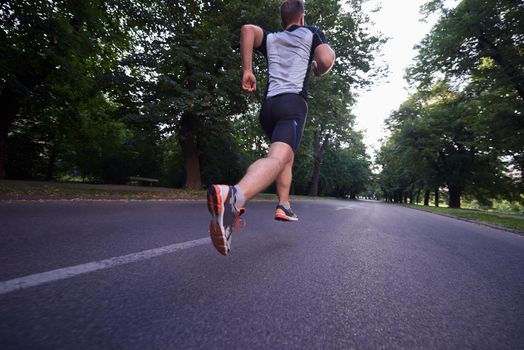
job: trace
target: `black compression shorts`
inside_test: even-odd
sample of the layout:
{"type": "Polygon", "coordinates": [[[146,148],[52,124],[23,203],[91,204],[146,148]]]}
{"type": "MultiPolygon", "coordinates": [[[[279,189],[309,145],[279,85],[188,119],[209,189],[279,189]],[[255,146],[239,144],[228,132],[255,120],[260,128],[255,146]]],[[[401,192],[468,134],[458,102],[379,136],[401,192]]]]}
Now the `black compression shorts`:
{"type": "Polygon", "coordinates": [[[271,142],[283,142],[291,146],[295,152],[302,137],[307,115],[308,109],[307,103],[304,98],[297,94],[283,94],[268,98],[264,102],[260,114],[260,122],[265,133],[270,138],[271,142]]]}

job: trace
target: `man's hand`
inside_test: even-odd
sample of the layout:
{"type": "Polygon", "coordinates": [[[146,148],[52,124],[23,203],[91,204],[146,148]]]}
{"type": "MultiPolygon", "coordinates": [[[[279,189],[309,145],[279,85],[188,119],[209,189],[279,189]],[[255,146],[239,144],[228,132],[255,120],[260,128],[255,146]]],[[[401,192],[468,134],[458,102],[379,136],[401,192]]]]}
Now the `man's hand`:
{"type": "Polygon", "coordinates": [[[256,78],[254,74],[250,71],[244,71],[243,76],[242,83],[242,87],[243,91],[248,92],[255,92],[256,90],[256,78]]]}

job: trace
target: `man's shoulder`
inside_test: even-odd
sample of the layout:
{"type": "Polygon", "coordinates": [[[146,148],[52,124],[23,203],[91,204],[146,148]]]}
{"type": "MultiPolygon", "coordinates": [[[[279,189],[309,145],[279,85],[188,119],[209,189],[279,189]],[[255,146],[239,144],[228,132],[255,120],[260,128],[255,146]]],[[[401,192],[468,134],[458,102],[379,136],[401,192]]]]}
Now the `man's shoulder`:
{"type": "Polygon", "coordinates": [[[315,46],[319,44],[320,43],[325,43],[326,39],[325,35],[321,29],[317,27],[313,26],[307,26],[303,25],[305,26],[297,26],[292,29],[295,30],[300,30],[305,31],[311,33],[313,37],[315,42],[315,46]]]}
{"type": "Polygon", "coordinates": [[[277,32],[275,33],[288,32],[292,32],[298,30],[307,30],[313,33],[322,32],[318,27],[313,26],[309,26],[303,25],[304,26],[295,25],[291,27],[291,28],[277,32]]]}
{"type": "Polygon", "coordinates": [[[311,26],[304,26],[304,28],[306,28],[310,30],[312,32],[313,36],[314,43],[314,47],[318,46],[318,45],[327,43],[327,40],[325,35],[322,30],[317,27],[311,26]]]}
{"type": "Polygon", "coordinates": [[[305,28],[309,30],[314,33],[321,32],[323,31],[319,28],[314,26],[303,26],[303,28],[305,28]]]}

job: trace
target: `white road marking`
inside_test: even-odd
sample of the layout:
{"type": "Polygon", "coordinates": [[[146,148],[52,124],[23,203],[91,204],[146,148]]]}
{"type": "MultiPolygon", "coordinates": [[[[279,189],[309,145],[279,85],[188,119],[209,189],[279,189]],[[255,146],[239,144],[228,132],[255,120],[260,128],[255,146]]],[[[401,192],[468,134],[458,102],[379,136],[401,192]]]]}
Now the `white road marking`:
{"type": "Polygon", "coordinates": [[[58,269],[41,273],[34,274],[1,282],[0,283],[0,295],[52,282],[77,276],[83,274],[100,270],[107,269],[117,266],[148,259],[190,248],[209,243],[211,238],[204,238],[195,240],[184,242],[125,255],[88,263],[58,269]]]}
{"type": "Polygon", "coordinates": [[[340,206],[341,207],[336,207],[333,209],[337,211],[344,210],[351,210],[354,208],[352,207],[340,206]]]}

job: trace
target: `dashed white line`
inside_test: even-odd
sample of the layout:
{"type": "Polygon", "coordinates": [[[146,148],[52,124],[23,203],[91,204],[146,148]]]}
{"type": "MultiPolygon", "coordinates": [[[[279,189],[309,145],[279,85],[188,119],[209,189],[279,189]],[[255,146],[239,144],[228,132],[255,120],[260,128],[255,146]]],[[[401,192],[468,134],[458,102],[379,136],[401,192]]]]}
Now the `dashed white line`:
{"type": "Polygon", "coordinates": [[[82,264],[30,275],[0,282],[0,295],[9,293],[15,291],[37,286],[48,283],[73,277],[83,274],[100,270],[107,269],[117,266],[148,259],[190,248],[210,243],[209,237],[195,240],[179,243],[130,254],[82,264]]]}

